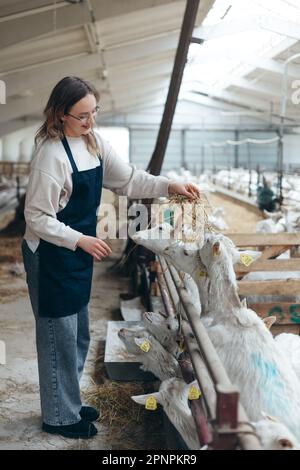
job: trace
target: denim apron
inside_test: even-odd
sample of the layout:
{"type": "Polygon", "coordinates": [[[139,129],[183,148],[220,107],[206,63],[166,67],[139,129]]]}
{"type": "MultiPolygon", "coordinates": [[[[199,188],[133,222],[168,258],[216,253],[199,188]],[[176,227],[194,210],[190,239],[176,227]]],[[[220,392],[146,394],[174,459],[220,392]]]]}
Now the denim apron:
{"type": "MultiPolygon", "coordinates": [[[[38,247],[40,260],[39,273],[39,316],[55,318],[68,316],[78,312],[89,302],[91,289],[93,268],[93,256],[87,253],[78,247],[73,251],[67,248],[58,246],[41,239],[38,247]]],[[[101,200],[103,174],[102,159],[98,156],[100,163],[96,168],[79,172],[65,136],[62,142],[73,170],[72,177],[73,189],[68,203],[56,216],[59,221],[86,235],[95,237],[97,218],[96,212],[101,200]]]]}

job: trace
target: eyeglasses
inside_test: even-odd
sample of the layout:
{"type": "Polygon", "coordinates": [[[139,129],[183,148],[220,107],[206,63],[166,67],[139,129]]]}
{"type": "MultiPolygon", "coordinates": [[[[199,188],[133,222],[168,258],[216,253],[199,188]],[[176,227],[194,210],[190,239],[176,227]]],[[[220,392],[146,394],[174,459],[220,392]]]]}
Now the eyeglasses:
{"type": "Polygon", "coordinates": [[[92,115],[93,118],[95,118],[99,112],[100,108],[99,106],[96,106],[95,111],[94,111],[87,116],[82,117],[76,116],[70,113],[66,113],[66,115],[70,116],[79,121],[83,124],[85,125],[88,121],[90,119],[90,115],[92,115]]]}

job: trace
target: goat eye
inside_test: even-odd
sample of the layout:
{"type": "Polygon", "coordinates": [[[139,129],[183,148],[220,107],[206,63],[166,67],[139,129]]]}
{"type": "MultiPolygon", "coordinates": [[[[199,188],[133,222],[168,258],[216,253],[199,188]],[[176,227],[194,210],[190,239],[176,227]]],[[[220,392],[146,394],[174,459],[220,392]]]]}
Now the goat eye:
{"type": "Polygon", "coordinates": [[[159,231],[162,231],[163,229],[163,227],[161,225],[159,228],[159,231]]]}

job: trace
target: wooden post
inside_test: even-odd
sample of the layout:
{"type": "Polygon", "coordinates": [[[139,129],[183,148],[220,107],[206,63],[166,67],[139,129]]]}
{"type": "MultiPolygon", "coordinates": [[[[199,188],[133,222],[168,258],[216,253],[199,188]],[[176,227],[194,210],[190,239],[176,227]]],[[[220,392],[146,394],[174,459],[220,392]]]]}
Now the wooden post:
{"type": "Polygon", "coordinates": [[[239,394],[235,388],[228,386],[221,386],[218,384],[216,385],[217,397],[216,424],[217,426],[214,438],[213,448],[216,450],[234,450],[237,445],[237,434],[233,431],[238,428],[238,406],[239,394]]]}
{"type": "Polygon", "coordinates": [[[200,0],[187,0],[185,12],[183,21],[173,69],[165,107],[154,151],[151,159],[148,165],[147,170],[153,175],[159,175],[161,171],[170,133],[181,84],[190,44],[192,37],[198,10],[200,0]]]}

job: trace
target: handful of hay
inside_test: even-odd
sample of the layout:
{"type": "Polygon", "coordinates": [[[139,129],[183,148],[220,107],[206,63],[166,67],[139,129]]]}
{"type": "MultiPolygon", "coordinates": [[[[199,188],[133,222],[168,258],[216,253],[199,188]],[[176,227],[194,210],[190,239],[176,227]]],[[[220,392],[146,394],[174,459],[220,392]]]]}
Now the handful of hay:
{"type": "Polygon", "coordinates": [[[192,200],[183,195],[171,195],[168,199],[168,204],[174,211],[174,227],[181,227],[181,237],[183,241],[189,243],[198,242],[202,244],[204,240],[204,236],[205,232],[213,232],[215,231],[208,219],[208,211],[211,207],[205,195],[202,195],[192,200]],[[184,229],[187,226],[192,227],[188,231],[184,229]],[[175,213],[177,214],[175,219],[175,213]]]}

